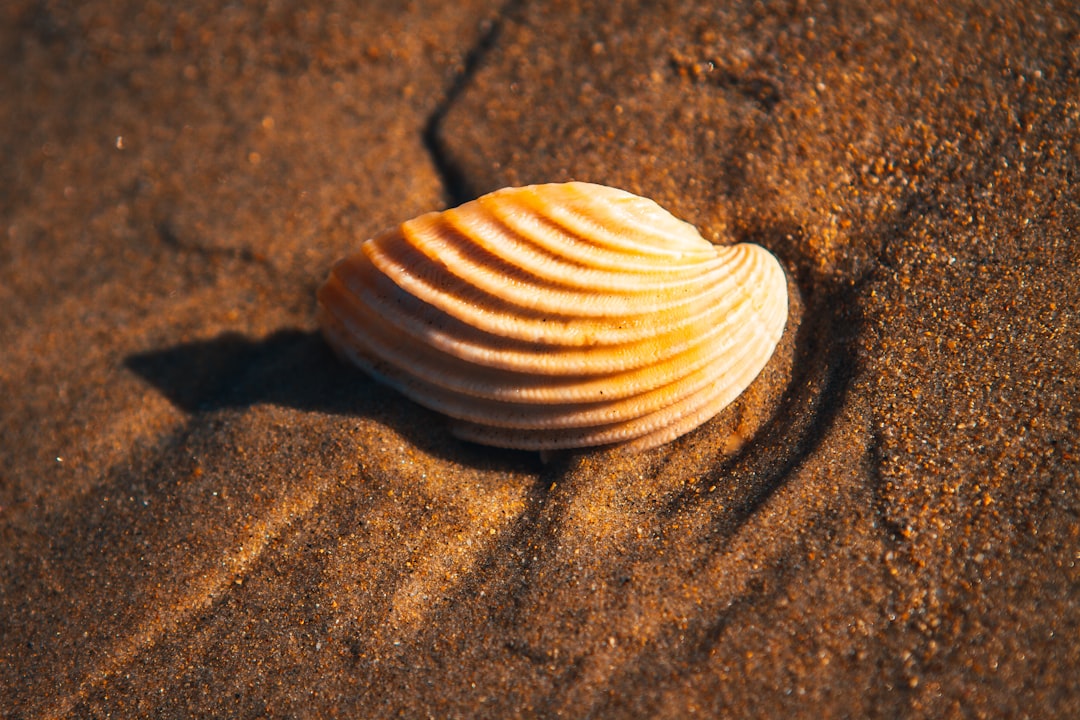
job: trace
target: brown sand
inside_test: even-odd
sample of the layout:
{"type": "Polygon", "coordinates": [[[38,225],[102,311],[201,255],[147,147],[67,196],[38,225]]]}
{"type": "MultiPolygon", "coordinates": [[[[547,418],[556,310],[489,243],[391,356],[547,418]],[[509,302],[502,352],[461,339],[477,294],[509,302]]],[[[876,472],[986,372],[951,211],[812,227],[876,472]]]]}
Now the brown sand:
{"type": "Polygon", "coordinates": [[[1080,16],[1074,3],[558,2],[331,2],[314,12],[301,3],[177,5],[90,1],[85,3],[7,2],[0,18],[0,569],[0,716],[577,717],[1080,717],[1080,361],[1080,16]],[[567,455],[544,467],[531,455],[456,442],[439,419],[338,363],[313,331],[313,293],[331,261],[383,226],[506,184],[573,179],[603,182],[652,196],[720,241],[751,239],[773,249],[788,269],[797,302],[780,353],[746,395],[720,417],[670,445],[628,460],[603,450],[567,455]]]}

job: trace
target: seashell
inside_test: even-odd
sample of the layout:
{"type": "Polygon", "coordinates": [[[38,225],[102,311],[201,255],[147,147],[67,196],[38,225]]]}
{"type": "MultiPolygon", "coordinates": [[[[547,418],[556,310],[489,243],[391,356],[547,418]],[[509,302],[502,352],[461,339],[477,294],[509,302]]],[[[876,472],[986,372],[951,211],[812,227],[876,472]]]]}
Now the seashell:
{"type": "Polygon", "coordinates": [[[787,279],[777,259],[758,245],[715,246],[652,201],[618,189],[579,182],[502,189],[448,211],[427,213],[365,242],[356,253],[338,262],[318,292],[318,317],[325,337],[340,354],[418,403],[453,418],[456,436],[494,446],[541,450],[615,444],[634,451],[660,445],[699,426],[735,399],[765,367],[782,334],[787,318],[787,279]]]}

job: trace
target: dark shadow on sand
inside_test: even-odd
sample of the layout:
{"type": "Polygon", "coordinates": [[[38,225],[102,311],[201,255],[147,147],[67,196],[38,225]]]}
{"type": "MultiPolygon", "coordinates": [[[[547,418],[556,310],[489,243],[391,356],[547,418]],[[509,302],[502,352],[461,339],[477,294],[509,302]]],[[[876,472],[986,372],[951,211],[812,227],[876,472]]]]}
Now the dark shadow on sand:
{"type": "Polygon", "coordinates": [[[371,417],[393,428],[422,450],[436,456],[478,468],[508,468],[536,470],[541,466],[538,453],[477,446],[454,438],[444,418],[416,404],[338,359],[317,331],[281,330],[261,339],[253,339],[237,333],[225,333],[213,339],[178,344],[164,349],[129,355],[123,364],[156,388],[177,407],[192,415],[261,404],[277,405],[309,412],[371,417]]]}
{"type": "Polygon", "coordinates": [[[180,344],[163,349],[131,355],[125,359],[124,365],[153,385],[176,406],[191,414],[264,403],[278,404],[299,409],[344,413],[364,405],[356,399],[370,394],[373,382],[340,363],[317,333],[307,333],[297,330],[281,330],[261,340],[254,340],[237,333],[225,333],[214,339],[180,344]]]}

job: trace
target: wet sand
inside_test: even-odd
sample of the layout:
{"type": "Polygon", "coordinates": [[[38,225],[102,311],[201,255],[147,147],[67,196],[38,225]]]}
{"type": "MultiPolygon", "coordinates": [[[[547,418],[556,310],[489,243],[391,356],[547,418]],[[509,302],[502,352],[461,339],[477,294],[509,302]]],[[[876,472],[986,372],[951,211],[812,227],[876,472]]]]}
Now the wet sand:
{"type": "Polygon", "coordinates": [[[89,1],[76,7],[16,1],[0,9],[0,304],[0,718],[193,716],[288,717],[1075,717],[1080,715],[1080,360],[1080,182],[1080,15],[1070,3],[686,3],[390,2],[301,4],[169,7],[89,1]],[[544,465],[537,456],[457,442],[441,419],[340,363],[316,334],[313,293],[333,261],[385,226],[507,185],[572,179],[602,182],[652,197],[718,242],[757,241],[778,255],[789,275],[793,310],[778,354],[741,400],[689,436],[631,459],[605,449],[565,454],[544,465]]]}

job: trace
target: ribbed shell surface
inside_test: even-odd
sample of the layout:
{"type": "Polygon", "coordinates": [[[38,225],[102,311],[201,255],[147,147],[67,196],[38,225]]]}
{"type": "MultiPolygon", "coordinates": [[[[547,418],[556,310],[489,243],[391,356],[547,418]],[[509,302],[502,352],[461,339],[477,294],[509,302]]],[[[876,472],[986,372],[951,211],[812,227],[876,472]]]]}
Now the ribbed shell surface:
{"type": "Polygon", "coordinates": [[[736,398],[764,368],[782,334],[787,318],[786,277],[775,257],[757,245],[715,246],[650,200],[604,186],[573,182],[502,189],[451,210],[420,216],[365,242],[357,253],[338,262],[318,293],[320,323],[325,337],[342,355],[419,403],[456,419],[455,433],[465,439],[496,446],[539,450],[612,444],[638,450],[662,444],[700,425],[736,398]]]}

